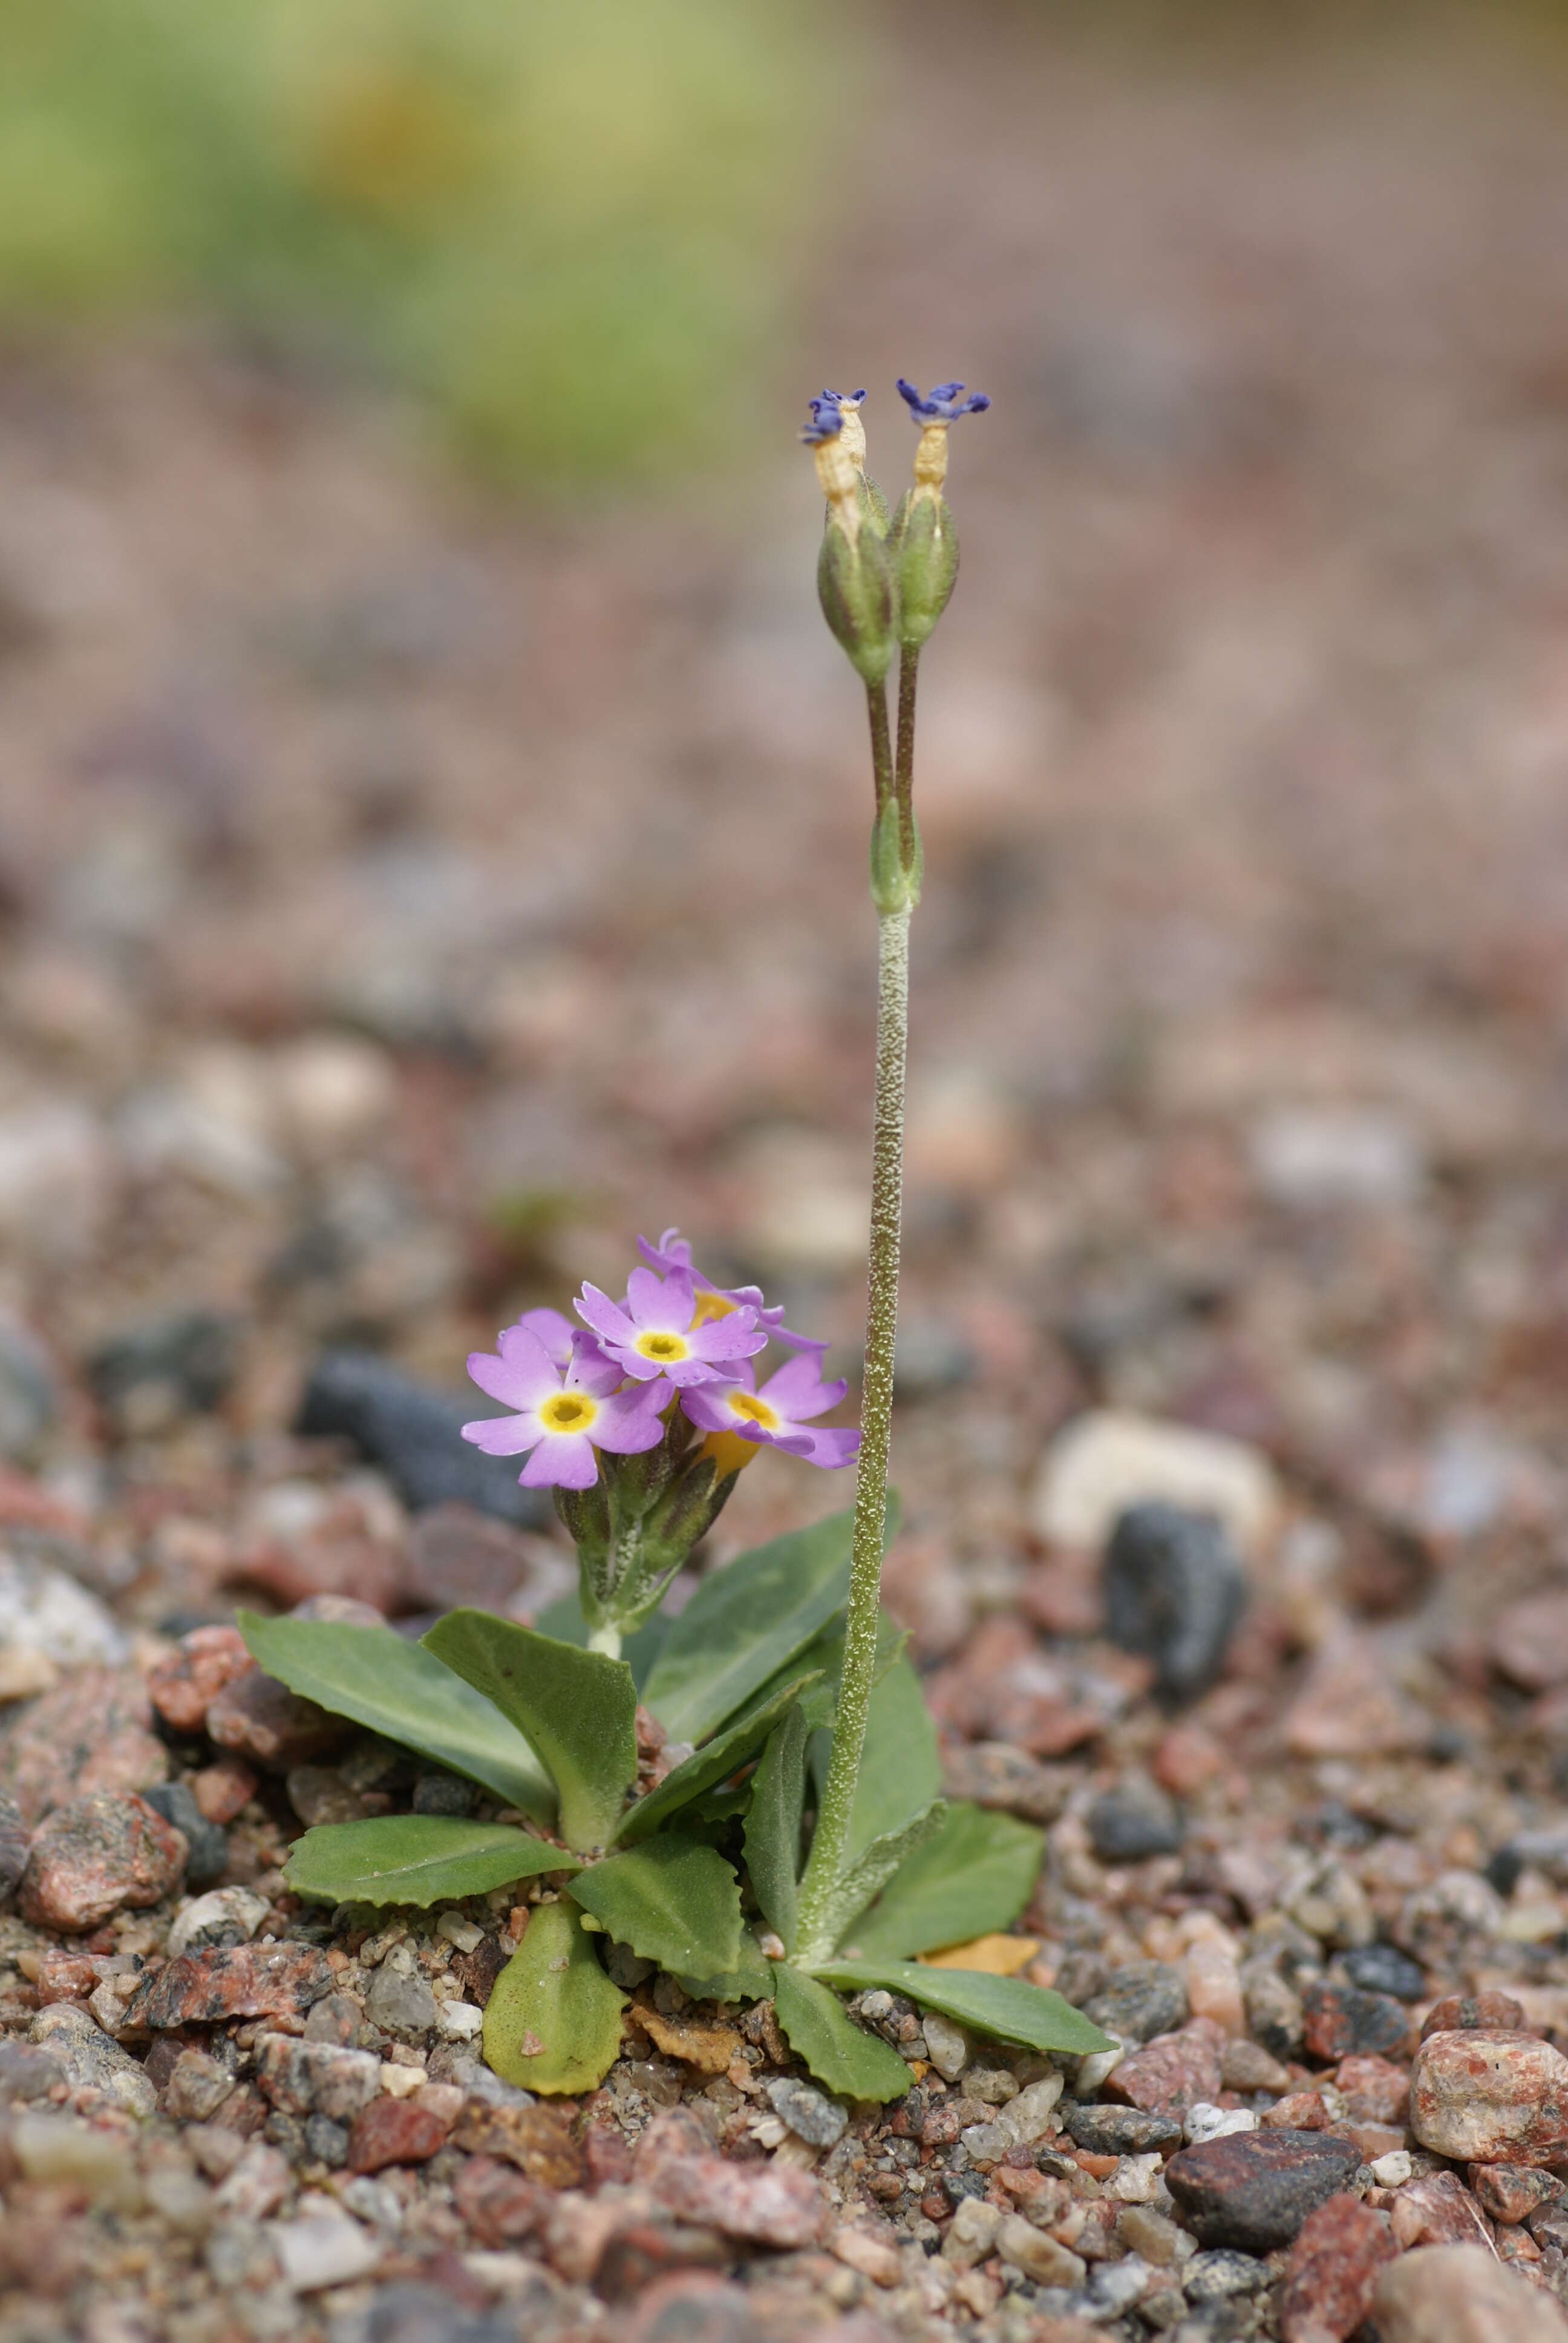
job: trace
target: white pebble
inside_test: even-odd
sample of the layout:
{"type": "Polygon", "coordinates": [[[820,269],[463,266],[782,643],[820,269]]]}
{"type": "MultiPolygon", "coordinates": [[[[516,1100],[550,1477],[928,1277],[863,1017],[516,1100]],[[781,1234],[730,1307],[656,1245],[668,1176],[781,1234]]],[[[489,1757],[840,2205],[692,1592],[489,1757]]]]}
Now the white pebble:
{"type": "Polygon", "coordinates": [[[297,2291],[309,2292],[362,2278],[377,2267],[382,2256],[380,2245],[354,2221],[340,2217],[308,2218],[274,2223],[269,2230],[286,2283],[297,2291]]]}
{"type": "Polygon", "coordinates": [[[1391,2189],[1402,2187],[1412,2177],[1413,2163],[1411,2152],[1399,2148],[1375,2159],[1369,2167],[1377,2185],[1391,2189]]]}
{"type": "Polygon", "coordinates": [[[1258,2117],[1253,2111],[1245,2109],[1225,2110],[1210,2103],[1197,2102],[1188,2110],[1183,2125],[1184,2136],[1190,2144],[1195,2145],[1209,2140],[1258,2129],[1258,2117]]]}
{"type": "Polygon", "coordinates": [[[960,2027],[937,2012],[927,2012],[922,2022],[929,2057],[937,2071],[947,2081],[954,2081],[963,2072],[970,2055],[969,2039],[960,2027]]]}
{"type": "Polygon", "coordinates": [[[1075,2094],[1081,2101],[1095,2098],[1108,2078],[1127,2055],[1126,2046],[1112,2036],[1113,2048],[1086,2056],[1080,2063],[1075,2094]]]}
{"type": "Polygon", "coordinates": [[[465,1955],[472,1953],[483,1940],[484,1932],[480,1927],[457,1912],[449,1910],[442,1914],[437,1924],[437,1933],[465,1955]]]}
{"type": "Polygon", "coordinates": [[[483,2025],[483,2011],[477,2006],[460,2000],[437,2004],[437,2030],[447,2040],[468,2041],[479,2035],[483,2025]]]}

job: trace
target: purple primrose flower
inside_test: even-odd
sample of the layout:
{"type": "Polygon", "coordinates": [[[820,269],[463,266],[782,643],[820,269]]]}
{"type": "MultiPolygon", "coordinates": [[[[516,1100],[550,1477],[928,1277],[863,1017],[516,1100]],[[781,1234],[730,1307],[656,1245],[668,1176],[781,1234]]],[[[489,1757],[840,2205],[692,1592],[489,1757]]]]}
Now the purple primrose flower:
{"type": "MultiPolygon", "coordinates": [[[[535,1327],[522,1322],[501,1332],[498,1354],[476,1353],[468,1357],[467,1373],[483,1392],[518,1412],[511,1416],[474,1421],[462,1426],[462,1436],[489,1456],[510,1456],[532,1451],[519,1478],[524,1486],[587,1489],[598,1478],[598,1449],[618,1454],[640,1453],[656,1445],[663,1435],[658,1386],[644,1383],[630,1391],[622,1391],[623,1369],[587,1336],[574,1335],[571,1357],[560,1366],[535,1327]]],[[[529,1312],[529,1318],[558,1317],[556,1312],[529,1312]]]]}
{"type": "MultiPolygon", "coordinates": [[[[736,1379],[698,1386],[682,1393],[681,1407],[690,1421],[711,1435],[729,1436],[745,1443],[772,1445],[829,1470],[849,1464],[859,1449],[861,1434],[858,1429],[812,1428],[812,1420],[836,1406],[846,1395],[847,1383],[822,1381],[819,1356],[803,1353],[789,1361],[758,1390],[752,1368],[743,1363],[736,1379]]],[[[746,1461],[742,1453],[735,1454],[734,1464],[746,1461]]],[[[720,1470],[727,1466],[723,1454],[719,1454],[720,1470]]]]}
{"type": "Polygon", "coordinates": [[[967,413],[985,411],[992,404],[988,395],[979,392],[963,398],[966,385],[958,381],[940,384],[925,396],[912,384],[900,377],[897,382],[898,390],[910,408],[913,418],[924,424],[950,423],[967,413]]]}
{"type": "Polygon", "coordinates": [[[738,1309],[749,1308],[755,1312],[755,1322],[770,1336],[799,1350],[825,1353],[829,1342],[799,1335],[782,1325],[785,1304],[765,1305],[761,1288],[753,1284],[726,1290],[694,1266],[690,1243],[673,1226],[663,1232],[656,1246],[639,1235],[636,1242],[645,1262],[664,1276],[677,1271],[690,1273],[695,1291],[696,1312],[699,1320],[720,1318],[738,1309]]]}
{"type": "Polygon", "coordinates": [[[661,1376],[678,1388],[708,1382],[732,1372],[737,1363],[765,1347],[768,1333],[758,1327],[756,1309],[747,1304],[711,1317],[698,1306],[690,1269],[679,1265],[661,1279],[648,1266],[632,1271],[624,1304],[618,1304],[592,1284],[586,1284],[577,1307],[610,1361],[640,1383],[661,1376]]]}

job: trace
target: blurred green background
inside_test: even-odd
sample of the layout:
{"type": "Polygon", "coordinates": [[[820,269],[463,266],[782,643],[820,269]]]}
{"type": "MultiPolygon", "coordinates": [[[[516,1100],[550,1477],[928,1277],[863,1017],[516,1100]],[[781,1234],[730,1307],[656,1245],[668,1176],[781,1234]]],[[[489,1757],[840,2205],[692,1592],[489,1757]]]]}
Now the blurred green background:
{"type": "Polygon", "coordinates": [[[755,357],[810,216],[820,112],[811,8],[740,0],[0,0],[0,316],[26,331],[126,314],[216,315],[317,363],[407,387],[427,398],[450,440],[494,477],[561,483],[654,470],[699,414],[717,424],[755,357]]]}

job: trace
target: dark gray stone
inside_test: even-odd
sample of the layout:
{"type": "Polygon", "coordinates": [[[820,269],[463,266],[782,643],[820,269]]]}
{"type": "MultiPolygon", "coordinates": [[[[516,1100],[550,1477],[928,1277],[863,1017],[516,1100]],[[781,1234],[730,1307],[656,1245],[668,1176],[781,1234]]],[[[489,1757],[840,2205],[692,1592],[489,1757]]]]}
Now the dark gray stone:
{"type": "Polygon", "coordinates": [[[1364,1992],[1391,1996],[1403,2002],[1415,2002],[1426,1997],[1425,1972],[1417,1962],[1391,1944],[1376,1943],[1350,1950],[1341,1956],[1341,1964],[1353,1985],[1364,1992]]]}
{"type": "Polygon", "coordinates": [[[1184,1836],[1184,1824],[1173,1801],[1151,1782],[1134,1779],[1124,1782],[1092,1802],[1084,1816],[1095,1855],[1106,1864],[1130,1864],[1180,1851],[1184,1836]]]}
{"type": "Polygon", "coordinates": [[[347,2161],[349,2137],[348,2127],[323,2115],[314,2114],[306,2119],[304,2129],[304,2147],[308,2157],[333,2169],[341,2168],[347,2161]]]}
{"type": "Polygon", "coordinates": [[[32,1835],[15,1801],[0,1792],[0,1903],[12,1894],[25,1870],[32,1835]]]}
{"type": "Polygon", "coordinates": [[[152,1785],[141,1794],[146,1801],[185,1835],[189,1849],[186,1872],[186,1886],[196,1890],[212,1885],[222,1877],[228,1865],[228,1844],[226,1831],[205,1817],[188,1785],[176,1781],[152,1785]]]}
{"type": "Polygon", "coordinates": [[[1081,2004],[1093,2023],[1121,2037],[1147,2042],[1158,2035],[1174,2031],[1186,2023],[1189,2013],[1187,1992],[1181,1971],[1170,1964],[1154,1961],[1129,1963],[1113,1974],[1110,1983],[1081,2004]]]}
{"type": "Polygon", "coordinates": [[[24,2103],[45,2098],[54,2087],[68,2080],[66,2061],[45,2044],[34,2046],[12,2037],[0,2036],[0,2105],[24,2103]]]}
{"type": "Polygon", "coordinates": [[[9,1312],[0,1311],[0,1456],[10,1462],[26,1462],[33,1457],[58,1415],[60,1400],[58,1379],[50,1354],[30,1328],[9,1312]]]}
{"type": "Polygon", "coordinates": [[[1270,2284],[1271,2273],[1268,2264],[1256,2257],[1226,2247],[1199,2252],[1185,2267],[1181,2277],[1187,2300],[1195,2303],[1235,2299],[1258,2293],[1270,2284]]]}
{"type": "MultiPolygon", "coordinates": [[[[557,2289],[542,2268],[536,2281],[531,2278],[520,2295],[511,2292],[509,2316],[457,2309],[449,2292],[421,2284],[400,2284],[377,2289],[361,2323],[356,2322],[351,2343],[513,2343],[528,2331],[528,2322],[542,2317],[552,2305],[557,2289]]],[[[349,2330],[344,2327],[341,2343],[350,2343],[349,2330]]],[[[336,2328],[332,2343],[341,2342],[336,2328]]]]}
{"type": "Polygon", "coordinates": [[[1154,1661],[1161,1694],[1172,1701],[1189,1700],[1213,1682],[1246,1601],[1245,1572],[1222,1527],[1213,1517],[1161,1503],[1148,1503],[1127,1508],[1118,1519],[1106,1555],[1103,1576],[1107,1634],[1117,1645],[1154,1661]]]}
{"type": "Polygon", "coordinates": [[[824,2149],[836,2144],[847,2128],[848,2116],[843,2106],[815,2087],[797,2077],[779,2077],[765,2086],[765,2094],[776,2115],[800,2138],[812,2146],[824,2149]]]}
{"type": "Polygon", "coordinates": [[[1352,2181],[1361,2164],[1360,2149],[1351,2141],[1331,2134],[1282,2128],[1229,2135],[1186,2148],[1165,2167],[1165,2183],[1201,2246],[1235,2247],[1245,2253],[1264,2254],[1293,2239],[1310,2211],[1352,2181]]]}
{"type": "Polygon", "coordinates": [[[421,1976],[402,1975],[384,1964],[376,1973],[365,1999],[365,2015],[372,2024],[395,2034],[424,2033],[435,2025],[436,2003],[430,1988],[421,1976]]]}
{"type": "Polygon", "coordinates": [[[462,1816],[468,1813],[474,1802],[474,1786],[453,1775],[443,1771],[420,1773],[415,1784],[411,1801],[413,1811],[417,1813],[462,1816]]]}
{"type": "Polygon", "coordinates": [[[1060,2109],[1066,2130],[1076,2147],[1096,2154],[1139,2155],[1180,2146],[1183,2134],[1180,2122],[1136,2109],[1107,2105],[1078,2105],[1062,2101],[1060,2109]]]}
{"type": "Polygon", "coordinates": [[[375,1353],[344,1348],[323,1353],[311,1373],[294,1429],[305,1436],[341,1436],[385,1472],[414,1511],[458,1499],[486,1513],[526,1526],[542,1526],[551,1514],[548,1493],[519,1487],[516,1460],[487,1457],[459,1436],[463,1423],[505,1413],[478,1393],[447,1393],[421,1383],[375,1353]]]}
{"type": "Polygon", "coordinates": [[[222,1404],[233,1383],[238,1354],[239,1329],[236,1319],[213,1312],[196,1311],[130,1326],[100,1345],[86,1361],[86,1375],[96,1397],[121,1429],[146,1433],[158,1430],[190,1413],[211,1413],[222,1404]]]}

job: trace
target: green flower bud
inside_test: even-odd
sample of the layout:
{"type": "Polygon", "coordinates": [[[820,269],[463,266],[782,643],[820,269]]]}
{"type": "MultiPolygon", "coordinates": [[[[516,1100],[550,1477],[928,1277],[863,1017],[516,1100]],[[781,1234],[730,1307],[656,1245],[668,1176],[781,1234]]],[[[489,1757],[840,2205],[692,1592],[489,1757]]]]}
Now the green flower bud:
{"type": "Polygon", "coordinates": [[[959,569],[959,541],[950,509],[943,497],[919,488],[902,497],[892,524],[889,543],[899,597],[899,637],[905,649],[919,649],[926,642],[950,599],[959,569]]]}
{"type": "Polygon", "coordinates": [[[836,511],[829,515],[819,554],[818,582],[820,603],[828,624],[862,679],[870,684],[881,683],[888,673],[898,646],[897,594],[884,538],[875,525],[869,522],[849,533],[836,511]]]}

